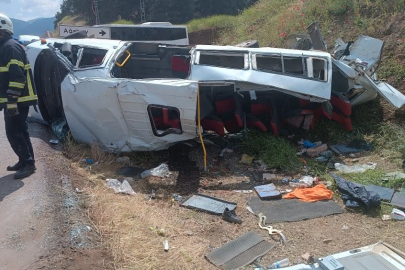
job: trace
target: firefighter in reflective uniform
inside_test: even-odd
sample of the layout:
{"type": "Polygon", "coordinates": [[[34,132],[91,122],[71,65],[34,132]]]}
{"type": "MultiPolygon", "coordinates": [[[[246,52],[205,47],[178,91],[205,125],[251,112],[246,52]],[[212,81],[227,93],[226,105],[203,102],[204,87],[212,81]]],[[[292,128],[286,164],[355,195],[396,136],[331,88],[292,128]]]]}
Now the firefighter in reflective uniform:
{"type": "Polygon", "coordinates": [[[27,177],[36,171],[33,149],[28,131],[27,119],[30,106],[37,104],[37,97],[35,87],[32,80],[32,73],[30,65],[28,62],[26,53],[23,47],[16,41],[12,38],[13,32],[13,25],[10,19],[5,15],[0,13],[0,110],[4,109],[4,114],[6,133],[7,137],[12,148],[20,160],[15,165],[6,167],[8,171],[16,171],[14,178],[19,179],[27,177]]]}

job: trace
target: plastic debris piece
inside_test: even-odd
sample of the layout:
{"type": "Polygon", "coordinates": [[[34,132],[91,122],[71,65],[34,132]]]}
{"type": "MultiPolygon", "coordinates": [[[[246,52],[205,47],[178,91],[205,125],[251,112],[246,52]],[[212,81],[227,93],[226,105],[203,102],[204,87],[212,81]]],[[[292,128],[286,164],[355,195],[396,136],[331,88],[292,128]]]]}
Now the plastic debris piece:
{"type": "Polygon", "coordinates": [[[154,176],[164,178],[168,177],[172,174],[171,173],[167,164],[162,164],[157,167],[153,169],[144,171],[141,175],[142,178],[145,178],[149,176],[154,176]]]}
{"type": "Polygon", "coordinates": [[[64,119],[58,119],[54,121],[53,121],[51,125],[53,133],[60,141],[65,141],[63,140],[67,137],[69,129],[67,123],[68,122],[64,119]]]}
{"type": "Polygon", "coordinates": [[[245,164],[249,165],[252,164],[254,157],[252,157],[246,154],[243,154],[240,161],[238,162],[241,164],[245,164]]]}
{"type": "Polygon", "coordinates": [[[87,160],[86,158],[86,163],[91,165],[92,164],[94,163],[93,159],[89,158],[87,160]]]}
{"type": "Polygon", "coordinates": [[[332,156],[332,151],[328,150],[329,151],[326,151],[320,154],[316,159],[318,162],[328,162],[332,156]]]}
{"type": "Polygon", "coordinates": [[[274,263],[269,266],[269,269],[276,269],[286,267],[290,265],[290,262],[288,258],[281,260],[274,263]]]}
{"type": "Polygon", "coordinates": [[[263,180],[266,181],[270,181],[275,179],[278,177],[274,174],[264,173],[263,176],[263,180]]]}
{"type": "Polygon", "coordinates": [[[383,215],[382,218],[383,221],[386,221],[391,220],[391,216],[389,215],[383,215]]]}
{"type": "Polygon", "coordinates": [[[405,220],[405,213],[402,211],[398,209],[396,209],[394,208],[391,213],[390,216],[393,219],[397,220],[401,220],[401,221],[405,220]]]}
{"type": "Polygon", "coordinates": [[[376,167],[376,163],[361,164],[359,165],[350,166],[339,163],[335,163],[335,169],[339,171],[344,174],[357,173],[363,173],[367,171],[368,170],[374,170],[376,167]]]}
{"type": "Polygon", "coordinates": [[[317,144],[310,142],[312,141],[306,140],[304,141],[303,142],[303,147],[309,149],[307,148],[312,148],[318,145],[315,145],[317,144]]]}
{"type": "Polygon", "coordinates": [[[182,202],[183,201],[183,197],[181,195],[177,194],[172,194],[172,199],[175,201],[182,202]]]}
{"type": "Polygon", "coordinates": [[[48,142],[51,144],[55,145],[59,144],[59,140],[56,139],[52,139],[48,142]]]}
{"type": "Polygon", "coordinates": [[[311,148],[307,149],[306,152],[308,156],[312,157],[316,157],[322,153],[327,151],[328,150],[328,146],[325,144],[324,144],[311,148]]]}
{"type": "Polygon", "coordinates": [[[132,195],[132,196],[136,195],[136,194],[128,182],[129,181],[124,180],[123,183],[122,183],[116,179],[107,179],[106,182],[106,186],[112,189],[114,189],[115,193],[119,193],[123,194],[132,195]]]}
{"type": "Polygon", "coordinates": [[[169,243],[167,239],[163,242],[164,248],[164,249],[167,253],[169,250],[169,243]]]}
{"type": "Polygon", "coordinates": [[[288,184],[289,183],[289,179],[288,178],[284,178],[283,180],[282,178],[282,184],[288,184]]]}
{"type": "Polygon", "coordinates": [[[291,182],[289,183],[290,187],[299,188],[303,188],[312,187],[315,181],[316,183],[317,179],[310,176],[304,176],[299,180],[295,179],[291,182]]]}
{"type": "Polygon", "coordinates": [[[254,215],[256,214],[254,213],[250,206],[246,206],[246,209],[251,213],[254,215]]]}
{"type": "Polygon", "coordinates": [[[220,154],[220,157],[223,157],[225,153],[231,153],[234,151],[231,149],[226,148],[222,150],[220,154]]]}
{"type": "Polygon", "coordinates": [[[245,194],[249,194],[253,193],[253,190],[234,190],[234,192],[239,193],[245,194]]]}

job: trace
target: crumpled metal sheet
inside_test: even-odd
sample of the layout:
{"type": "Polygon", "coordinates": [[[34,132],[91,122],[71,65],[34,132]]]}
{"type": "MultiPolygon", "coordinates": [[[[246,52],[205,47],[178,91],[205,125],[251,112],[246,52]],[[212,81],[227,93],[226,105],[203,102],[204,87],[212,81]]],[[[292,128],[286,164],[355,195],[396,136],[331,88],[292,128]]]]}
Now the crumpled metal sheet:
{"type": "Polygon", "coordinates": [[[103,146],[111,151],[117,152],[140,151],[150,151],[166,149],[172,144],[181,141],[190,140],[196,138],[196,120],[197,82],[182,80],[138,80],[93,78],[79,79],[69,75],[62,84],[62,95],[65,115],[73,136],[78,141],[89,144],[98,140],[103,146]],[[172,134],[162,137],[154,136],[150,119],[146,108],[151,104],[175,107],[180,110],[180,118],[183,130],[182,135],[172,134]]]}

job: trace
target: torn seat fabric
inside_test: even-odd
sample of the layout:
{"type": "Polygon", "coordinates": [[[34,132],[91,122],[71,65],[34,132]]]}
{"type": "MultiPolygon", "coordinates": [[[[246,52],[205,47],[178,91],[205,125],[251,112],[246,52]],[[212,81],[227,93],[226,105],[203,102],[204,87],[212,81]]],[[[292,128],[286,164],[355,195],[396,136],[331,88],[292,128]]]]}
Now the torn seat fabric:
{"type": "Polygon", "coordinates": [[[368,212],[371,208],[380,206],[381,202],[380,196],[375,192],[371,191],[367,191],[367,189],[362,185],[357,184],[349,181],[335,174],[331,173],[331,175],[335,180],[339,190],[345,203],[347,207],[354,207],[352,208],[363,207],[368,212]]]}
{"type": "Polygon", "coordinates": [[[329,190],[325,185],[321,184],[311,188],[298,188],[294,190],[294,191],[283,196],[283,199],[299,199],[300,201],[309,202],[314,202],[324,200],[329,200],[333,198],[333,191],[329,190]]]}

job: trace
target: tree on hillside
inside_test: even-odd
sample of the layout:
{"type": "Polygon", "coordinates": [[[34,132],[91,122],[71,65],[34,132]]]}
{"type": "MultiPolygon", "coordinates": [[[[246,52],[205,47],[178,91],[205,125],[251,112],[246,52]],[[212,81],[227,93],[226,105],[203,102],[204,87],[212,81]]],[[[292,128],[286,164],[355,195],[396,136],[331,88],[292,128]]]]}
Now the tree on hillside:
{"type": "MultiPolygon", "coordinates": [[[[250,5],[259,0],[145,0],[147,21],[166,21],[178,24],[186,23],[194,18],[198,18],[221,14],[235,15],[250,5]]],[[[101,23],[104,24],[115,21],[119,18],[132,21],[135,23],[140,23],[140,4],[138,0],[98,0],[99,5],[100,19],[101,23]]],[[[77,15],[83,15],[90,24],[95,24],[95,17],[92,4],[93,0],[63,0],[61,6],[61,10],[57,12],[55,25],[66,16],[77,15]]]]}

